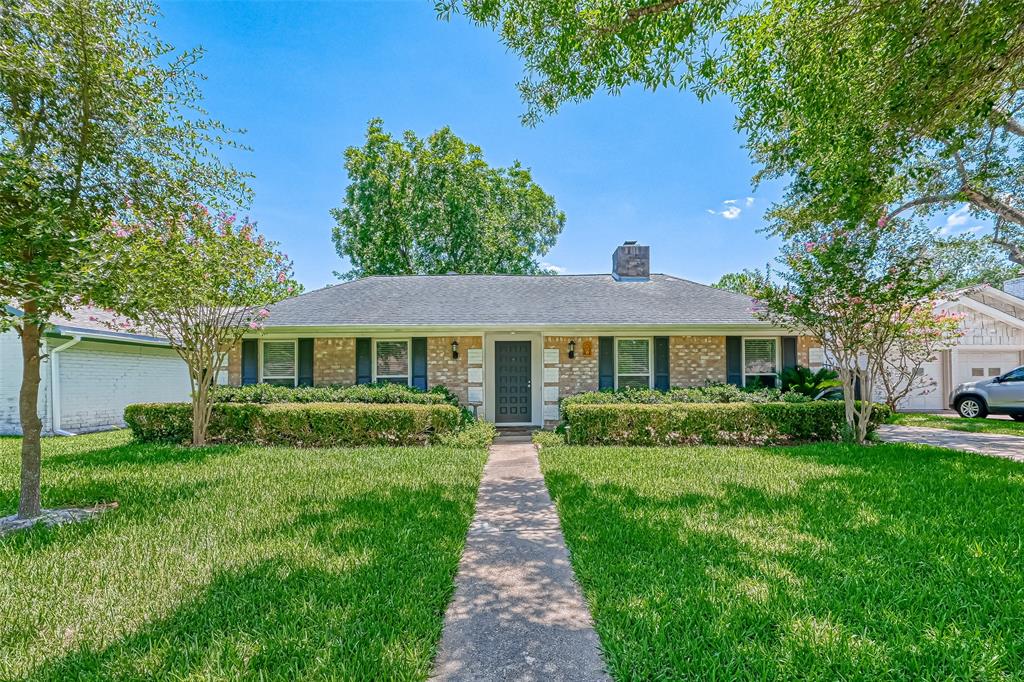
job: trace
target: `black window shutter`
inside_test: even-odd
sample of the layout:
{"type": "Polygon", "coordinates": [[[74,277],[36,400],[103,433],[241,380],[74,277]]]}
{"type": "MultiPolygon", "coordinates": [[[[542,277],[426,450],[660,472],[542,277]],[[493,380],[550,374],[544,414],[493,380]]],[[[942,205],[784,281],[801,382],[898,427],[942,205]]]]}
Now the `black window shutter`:
{"type": "Polygon", "coordinates": [[[298,339],[298,386],[312,386],[314,373],[314,340],[310,338],[298,339]]]}
{"type": "Polygon", "coordinates": [[[369,338],[356,338],[356,384],[367,384],[372,383],[372,340],[369,338]]]}
{"type": "Polygon", "coordinates": [[[787,369],[797,367],[797,338],[792,336],[788,336],[781,339],[782,349],[782,369],[787,369]]]}
{"type": "Polygon", "coordinates": [[[598,358],[599,364],[599,389],[614,389],[615,384],[614,369],[614,338],[601,336],[599,339],[598,358]]]}
{"type": "Polygon", "coordinates": [[[421,390],[427,390],[427,339],[422,337],[411,339],[411,358],[412,386],[421,390]]]}
{"type": "Polygon", "coordinates": [[[241,381],[242,385],[249,385],[258,383],[259,369],[259,358],[258,339],[243,339],[241,347],[241,354],[242,376],[241,381]]]}
{"type": "Polygon", "coordinates": [[[737,386],[743,386],[742,349],[742,337],[738,336],[726,336],[726,369],[727,383],[737,386]]]}
{"type": "Polygon", "coordinates": [[[669,390],[670,382],[669,355],[669,337],[654,337],[654,388],[663,391],[669,390]]]}

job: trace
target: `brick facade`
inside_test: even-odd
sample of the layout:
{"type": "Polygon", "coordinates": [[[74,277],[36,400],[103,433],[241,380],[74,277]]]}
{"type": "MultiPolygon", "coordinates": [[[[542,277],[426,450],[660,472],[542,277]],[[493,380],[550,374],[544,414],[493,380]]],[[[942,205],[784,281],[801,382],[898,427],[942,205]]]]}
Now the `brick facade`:
{"type": "Polygon", "coordinates": [[[813,337],[807,336],[799,336],[797,339],[797,364],[804,367],[810,367],[810,363],[809,352],[811,348],[820,348],[820,342],[813,337]]]}
{"type": "Polygon", "coordinates": [[[227,366],[228,374],[228,384],[232,386],[240,386],[242,377],[241,348],[241,343],[240,341],[228,351],[228,362],[227,366]]]}
{"type": "Polygon", "coordinates": [[[314,338],[313,385],[354,385],[356,380],[355,338],[314,338]]]}
{"type": "Polygon", "coordinates": [[[670,386],[675,387],[701,386],[708,382],[725,383],[727,379],[726,372],[726,344],[724,336],[671,336],[669,346],[670,386]]]}
{"type": "Polygon", "coordinates": [[[428,388],[439,385],[444,385],[457,395],[462,405],[468,405],[470,388],[479,388],[482,399],[483,385],[483,363],[470,363],[470,350],[483,349],[483,336],[466,336],[450,337],[427,337],[427,378],[428,388]],[[453,339],[457,340],[459,356],[456,360],[452,358],[451,344],[453,339]]]}
{"type": "Polygon", "coordinates": [[[581,392],[598,390],[599,382],[598,349],[598,337],[594,336],[573,337],[569,336],[545,336],[543,342],[545,350],[558,350],[558,361],[554,363],[548,362],[545,352],[544,367],[546,376],[544,382],[544,427],[552,428],[558,424],[557,407],[559,398],[581,392]],[[568,342],[573,339],[576,344],[575,358],[568,359],[568,342]],[[553,378],[551,370],[557,370],[557,381],[553,378]],[[585,349],[589,343],[590,355],[585,355],[585,349]]]}

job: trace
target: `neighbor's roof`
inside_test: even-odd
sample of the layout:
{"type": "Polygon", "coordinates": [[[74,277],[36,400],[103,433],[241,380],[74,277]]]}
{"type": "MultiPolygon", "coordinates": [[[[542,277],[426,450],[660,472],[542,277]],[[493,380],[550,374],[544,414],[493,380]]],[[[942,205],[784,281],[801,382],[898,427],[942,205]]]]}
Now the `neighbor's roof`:
{"type": "MultiPolygon", "coordinates": [[[[90,306],[84,306],[70,309],[67,316],[50,316],[48,332],[68,336],[81,336],[96,339],[107,339],[128,342],[164,345],[168,344],[167,339],[154,334],[142,334],[117,329],[117,314],[101,308],[90,306]]],[[[20,317],[23,311],[12,305],[7,305],[6,309],[12,314],[20,317]]]]}
{"type": "Polygon", "coordinates": [[[618,281],[609,274],[544,276],[478,275],[373,276],[320,289],[272,305],[267,327],[298,326],[402,326],[617,325],[765,325],[751,314],[752,300],[747,296],[662,274],[653,274],[647,281],[618,281]]]}

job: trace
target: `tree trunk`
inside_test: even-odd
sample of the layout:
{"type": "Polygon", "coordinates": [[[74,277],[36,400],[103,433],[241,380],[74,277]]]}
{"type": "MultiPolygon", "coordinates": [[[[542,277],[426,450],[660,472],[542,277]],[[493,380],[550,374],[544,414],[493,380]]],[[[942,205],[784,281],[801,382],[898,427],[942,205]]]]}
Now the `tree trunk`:
{"type": "Polygon", "coordinates": [[[197,384],[197,389],[193,395],[192,412],[193,431],[192,436],[192,446],[202,446],[206,444],[209,409],[208,411],[209,392],[205,382],[201,381],[197,384]]]}
{"type": "Polygon", "coordinates": [[[40,380],[40,341],[42,334],[42,326],[28,320],[28,314],[37,312],[35,304],[30,302],[24,306],[26,314],[21,330],[21,341],[23,365],[22,380],[19,397],[20,420],[22,429],[20,495],[18,511],[18,517],[22,519],[30,519],[38,517],[41,513],[41,437],[42,423],[38,413],[38,399],[40,380]]]}

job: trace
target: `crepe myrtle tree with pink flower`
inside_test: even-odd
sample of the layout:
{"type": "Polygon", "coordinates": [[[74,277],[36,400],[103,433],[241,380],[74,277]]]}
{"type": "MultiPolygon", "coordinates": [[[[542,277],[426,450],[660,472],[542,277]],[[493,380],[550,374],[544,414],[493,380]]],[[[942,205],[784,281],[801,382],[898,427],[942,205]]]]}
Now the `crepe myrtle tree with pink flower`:
{"type": "Polygon", "coordinates": [[[261,329],[270,314],[268,306],[301,290],[292,277],[292,263],[276,244],[259,235],[254,223],[231,214],[212,212],[200,204],[161,222],[143,221],[127,225],[113,223],[107,230],[108,249],[118,265],[105,287],[105,303],[119,313],[110,325],[165,337],[187,366],[192,390],[192,445],[205,445],[212,406],[211,390],[218,375],[225,368],[228,352],[247,333],[261,329]]]}
{"type": "Polygon", "coordinates": [[[934,312],[939,292],[947,277],[935,268],[930,256],[931,232],[906,226],[901,231],[873,224],[849,227],[816,225],[802,229],[801,236],[788,242],[778,260],[784,267],[776,272],[759,273],[751,292],[755,299],[755,313],[759,318],[817,337],[840,377],[844,390],[846,420],[851,438],[864,443],[874,406],[870,398],[879,387],[885,392],[887,404],[894,405],[915,390],[922,390],[920,375],[921,365],[934,358],[938,350],[953,343],[959,334],[960,320],[954,315],[934,312]],[[857,387],[865,401],[856,401],[857,387]]]}

